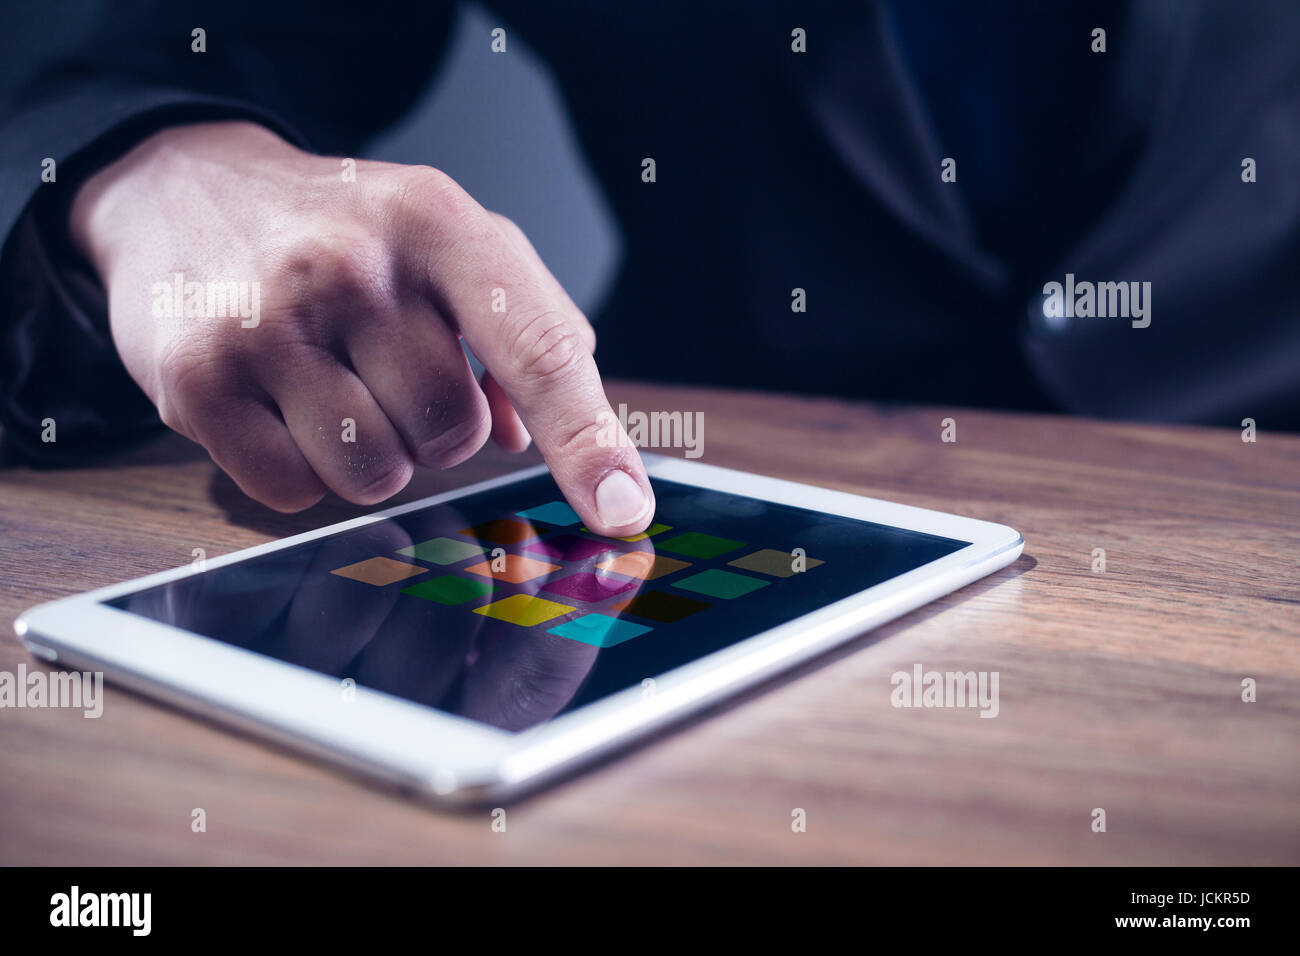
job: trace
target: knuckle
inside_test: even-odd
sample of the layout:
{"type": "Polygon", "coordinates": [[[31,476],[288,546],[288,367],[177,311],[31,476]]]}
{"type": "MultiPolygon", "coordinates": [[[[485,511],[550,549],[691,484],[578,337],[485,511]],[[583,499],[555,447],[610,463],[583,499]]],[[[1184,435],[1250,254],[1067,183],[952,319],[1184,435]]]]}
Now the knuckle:
{"type": "Polygon", "coordinates": [[[205,364],[193,348],[187,346],[183,340],[176,340],[168,345],[158,361],[158,380],[161,392],[171,395],[180,394],[186,389],[196,373],[201,372],[205,364]]]}
{"type": "Polygon", "coordinates": [[[595,420],[581,420],[563,423],[556,427],[555,446],[556,451],[566,455],[575,457],[584,451],[597,448],[603,432],[603,423],[595,420]]]}
{"type": "Polygon", "coordinates": [[[426,166],[401,167],[394,175],[384,207],[389,215],[403,219],[413,215],[422,217],[432,215],[438,218],[448,218],[460,222],[468,222],[480,215],[480,207],[454,179],[440,170],[426,166]]]}
{"type": "Polygon", "coordinates": [[[229,374],[223,371],[224,361],[210,349],[206,349],[188,339],[177,339],[168,345],[158,361],[156,403],[160,417],[167,426],[179,431],[187,431],[187,421],[210,404],[211,397],[226,390],[229,374]]]}
{"type": "Polygon", "coordinates": [[[239,337],[231,333],[172,340],[161,355],[157,364],[155,406],[164,425],[205,445],[210,452],[227,443],[231,435],[236,434],[247,418],[256,394],[253,372],[242,350],[231,342],[239,337]]]}
{"type": "Polygon", "coordinates": [[[292,311],[278,311],[271,315],[272,321],[264,322],[265,332],[255,339],[248,337],[237,346],[242,364],[250,370],[252,376],[266,388],[274,390],[276,383],[319,381],[338,372],[341,364],[336,350],[337,330],[331,327],[336,313],[300,306],[292,311]]]}
{"type": "Polygon", "coordinates": [[[391,194],[399,197],[404,196],[414,199],[427,199],[445,189],[459,187],[453,178],[441,170],[427,165],[403,165],[395,168],[391,174],[389,189],[391,194]]]}
{"type": "Polygon", "coordinates": [[[550,381],[575,373],[581,368],[584,358],[589,356],[581,335],[567,315],[557,309],[535,309],[515,313],[507,317],[506,323],[510,340],[510,351],[519,375],[530,379],[550,381]]]}
{"type": "Polygon", "coordinates": [[[520,226],[511,218],[499,213],[491,212],[490,215],[497,226],[510,238],[515,241],[519,241],[528,242],[526,234],[520,226]]]}
{"type": "Polygon", "coordinates": [[[285,281],[290,301],[310,309],[321,303],[371,301],[381,300],[392,283],[390,259],[385,242],[370,233],[340,231],[336,228],[326,228],[319,231],[309,231],[293,240],[282,253],[277,272],[285,281]]]}

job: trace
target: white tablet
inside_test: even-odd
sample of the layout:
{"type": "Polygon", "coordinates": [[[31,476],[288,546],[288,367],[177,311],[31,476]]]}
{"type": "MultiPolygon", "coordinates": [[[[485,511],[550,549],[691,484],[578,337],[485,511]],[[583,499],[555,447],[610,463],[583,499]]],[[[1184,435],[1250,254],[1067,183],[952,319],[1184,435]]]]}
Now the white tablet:
{"type": "Polygon", "coordinates": [[[634,538],[603,538],[585,529],[543,466],[290,538],[33,608],[15,623],[31,653],[67,669],[102,671],[106,679],[304,750],[441,802],[482,803],[517,793],[782,671],[1014,561],[1024,543],[1011,527],[649,454],[644,458],[659,503],[653,526],[634,538]]]}

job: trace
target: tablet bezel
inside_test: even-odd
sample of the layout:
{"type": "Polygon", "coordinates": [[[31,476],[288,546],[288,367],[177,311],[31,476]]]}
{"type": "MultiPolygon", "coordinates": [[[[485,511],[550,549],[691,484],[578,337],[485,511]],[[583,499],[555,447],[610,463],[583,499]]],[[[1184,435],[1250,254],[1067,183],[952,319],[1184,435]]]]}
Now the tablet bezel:
{"type": "Polygon", "coordinates": [[[646,674],[654,683],[625,689],[517,734],[501,730],[365,687],[344,689],[339,679],[115,608],[101,602],[289,547],[543,474],[543,465],[205,561],[202,570],[188,565],[37,606],[15,621],[15,629],[34,655],[77,670],[102,670],[111,681],[307,751],[376,778],[447,802],[479,802],[523,789],[777,673],[1014,561],[1024,547],[1020,534],[1007,526],[680,459],[644,454],[649,475],[685,484],[971,542],[965,548],[662,674],[646,674]]]}

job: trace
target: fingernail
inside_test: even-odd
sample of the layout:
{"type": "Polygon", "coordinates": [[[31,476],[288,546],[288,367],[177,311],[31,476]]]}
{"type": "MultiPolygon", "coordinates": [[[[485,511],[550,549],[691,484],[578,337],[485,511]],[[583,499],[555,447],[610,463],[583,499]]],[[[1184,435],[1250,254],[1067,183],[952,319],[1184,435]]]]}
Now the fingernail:
{"type": "Polygon", "coordinates": [[[599,484],[596,491],[596,507],[601,520],[606,524],[613,527],[620,527],[631,523],[644,515],[649,505],[647,497],[634,479],[624,471],[614,469],[599,484]]]}

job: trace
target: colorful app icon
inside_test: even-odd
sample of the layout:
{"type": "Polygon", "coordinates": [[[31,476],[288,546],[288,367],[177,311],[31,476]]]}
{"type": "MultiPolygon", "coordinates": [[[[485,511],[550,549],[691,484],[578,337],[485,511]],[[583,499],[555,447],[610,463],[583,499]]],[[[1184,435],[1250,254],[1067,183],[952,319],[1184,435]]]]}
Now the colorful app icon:
{"type": "Polygon", "coordinates": [[[663,591],[650,591],[639,594],[631,599],[611,606],[609,610],[624,614],[630,614],[663,623],[671,623],[708,608],[710,604],[663,591]]]}
{"type": "Polygon", "coordinates": [[[426,568],[384,557],[374,557],[369,559],[332,570],[330,573],[375,586],[383,586],[421,574],[428,573],[426,568]]]}
{"type": "Polygon", "coordinates": [[[518,516],[529,520],[557,526],[569,526],[577,523],[581,520],[577,513],[565,501],[553,501],[517,513],[518,516]]]}
{"type": "Polygon", "coordinates": [[[593,556],[611,551],[611,545],[607,542],[603,542],[571,534],[561,534],[531,543],[523,549],[531,553],[543,554],[554,560],[583,561],[593,556]]]}
{"type": "Polygon", "coordinates": [[[596,603],[625,592],[635,587],[635,583],[621,578],[613,578],[588,572],[580,572],[545,584],[541,590],[585,603],[596,603]]]}
{"type": "Polygon", "coordinates": [[[824,564],[822,560],[806,557],[797,558],[793,554],[774,549],[763,549],[728,562],[730,566],[771,576],[785,578],[800,573],[796,568],[801,567],[805,570],[824,564]]]}
{"type": "Polygon", "coordinates": [[[464,571],[514,584],[523,583],[561,569],[561,566],[532,558],[513,554],[503,554],[484,562],[466,567],[464,571]]]}
{"type": "Polygon", "coordinates": [[[561,604],[530,595],[517,594],[476,609],[472,612],[523,627],[531,627],[576,610],[574,607],[561,604]]]}
{"type": "Polygon", "coordinates": [[[438,577],[422,581],[402,589],[400,593],[446,605],[458,605],[490,595],[494,589],[490,582],[470,579],[454,575],[444,575],[438,577]]]}
{"type": "Polygon", "coordinates": [[[743,546],[742,542],[697,532],[689,532],[658,541],[655,543],[658,549],[701,559],[711,559],[743,546]]]}
{"type": "Polygon", "coordinates": [[[717,598],[729,600],[746,595],[769,585],[770,582],[718,569],[709,569],[674,582],[672,586],[717,598]]]}
{"type": "MultiPolygon", "coordinates": [[[[672,526],[658,523],[654,523],[643,532],[632,536],[617,536],[616,540],[633,543],[643,540],[671,529],[672,526]]],[[[584,526],[582,530],[592,534],[589,529],[584,526]]]]}
{"type": "Polygon", "coordinates": [[[588,614],[573,619],[549,629],[548,633],[553,634],[600,648],[611,647],[652,631],[650,627],[603,614],[588,614]]]}
{"type": "Polygon", "coordinates": [[[661,555],[640,551],[626,552],[596,564],[596,568],[605,571],[645,580],[653,580],[689,567],[692,563],[661,555]]]}
{"type": "Polygon", "coordinates": [[[538,533],[531,523],[510,518],[501,518],[459,531],[458,533],[483,541],[500,544],[515,544],[538,537],[538,533]]]}
{"type": "Polygon", "coordinates": [[[469,558],[483,555],[484,549],[480,546],[472,545],[466,542],[446,537],[439,537],[403,548],[398,549],[397,553],[420,560],[440,565],[450,565],[469,558]]]}

